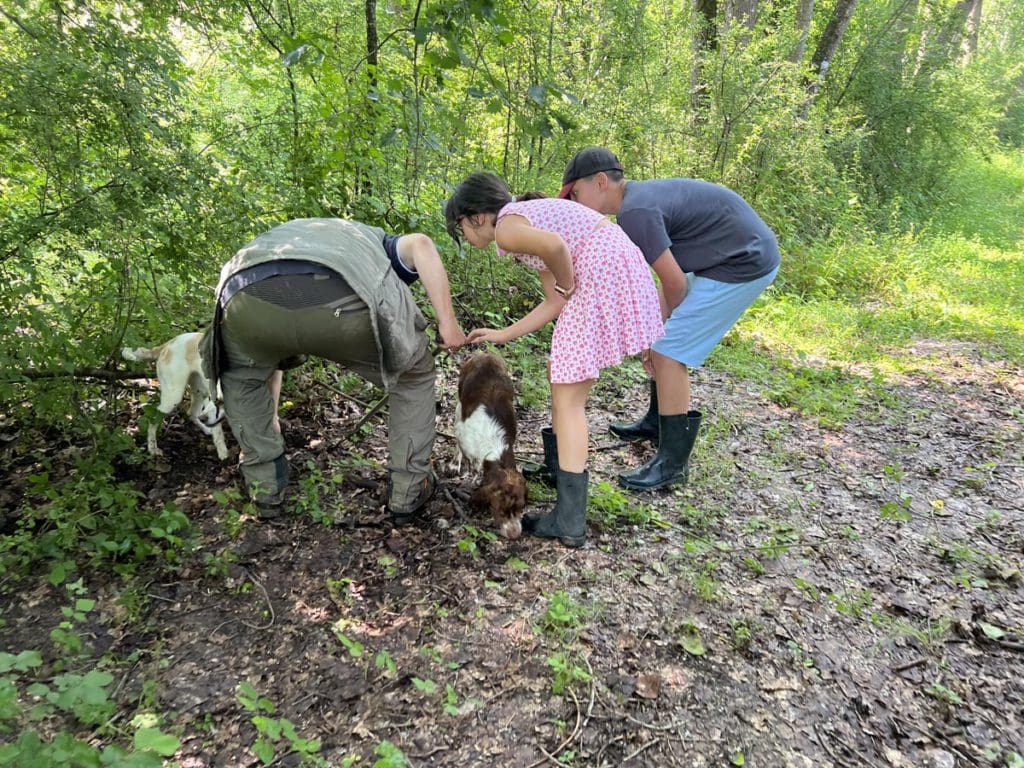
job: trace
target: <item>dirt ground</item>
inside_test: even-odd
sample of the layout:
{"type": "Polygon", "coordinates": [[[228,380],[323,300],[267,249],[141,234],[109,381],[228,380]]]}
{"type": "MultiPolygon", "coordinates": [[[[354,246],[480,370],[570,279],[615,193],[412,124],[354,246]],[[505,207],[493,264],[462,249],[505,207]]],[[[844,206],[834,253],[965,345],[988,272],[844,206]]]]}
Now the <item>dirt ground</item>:
{"type": "MultiPolygon", "coordinates": [[[[365,410],[335,393],[292,381],[297,402],[285,416],[296,513],[264,523],[244,514],[245,504],[221,494],[239,480],[236,466],[218,464],[209,441],[180,417],[164,426],[165,463],[134,478],[150,501],[180,503],[201,534],[199,546],[176,573],[142,583],[130,612],[118,596],[125,583],[112,574],[90,573],[86,583],[99,600],[90,627],[93,652],[123,659],[116,695],[129,715],[140,706],[157,713],[182,742],[175,760],[186,768],[257,765],[255,715],[239,699],[239,684],[247,681],[303,739],[320,739],[319,764],[399,766],[386,741],[402,751],[409,766],[935,766],[1024,766],[1024,456],[1024,371],[984,358],[971,345],[921,343],[914,351],[915,371],[887,384],[885,402],[866,403],[860,416],[834,431],[772,403],[761,385],[704,368],[694,378],[694,401],[706,418],[685,489],[638,496],[619,494],[614,475],[642,461],[651,449],[615,443],[606,424],[637,412],[646,388],[605,383],[590,404],[592,496],[588,545],[575,551],[547,541],[497,539],[487,515],[466,504],[475,480],[451,472],[454,369],[442,368],[436,464],[443,482],[422,522],[392,531],[382,504],[386,417],[375,414],[351,437],[365,410]]],[[[43,582],[4,596],[0,646],[36,648],[55,621],[59,592],[43,582]]],[[[521,412],[519,455],[538,454],[545,413],[521,412]]],[[[286,736],[275,742],[275,765],[298,765],[302,758],[286,736]]]]}

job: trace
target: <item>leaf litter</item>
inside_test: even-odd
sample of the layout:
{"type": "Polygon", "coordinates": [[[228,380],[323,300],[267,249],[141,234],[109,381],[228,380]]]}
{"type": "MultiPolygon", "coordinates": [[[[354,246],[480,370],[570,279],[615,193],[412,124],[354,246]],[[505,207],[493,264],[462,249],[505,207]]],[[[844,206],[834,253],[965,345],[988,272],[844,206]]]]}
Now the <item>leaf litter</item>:
{"type": "MultiPolygon", "coordinates": [[[[614,443],[606,424],[637,412],[642,387],[620,389],[611,381],[590,404],[592,488],[613,512],[591,522],[588,545],[579,551],[527,538],[509,542],[493,535],[487,516],[467,504],[475,480],[449,469],[455,371],[450,361],[441,363],[436,466],[443,483],[421,522],[393,530],[383,506],[387,415],[377,414],[358,428],[364,412],[328,392],[297,402],[285,415],[294,497],[309,501],[297,514],[272,522],[253,520],[213,496],[238,480],[236,467],[218,465],[203,436],[178,421],[160,437],[174,471],[138,471],[133,478],[150,503],[177,502],[200,532],[200,545],[178,571],[145,583],[142,614],[128,620],[117,596],[124,583],[109,574],[89,573],[86,587],[98,598],[90,645],[94,653],[136,660],[123,673],[117,700],[130,713],[144,698],[182,742],[176,758],[183,766],[256,766],[254,717],[239,702],[239,686],[246,682],[306,739],[320,739],[319,759],[332,766],[358,756],[368,766],[392,749],[413,766],[620,766],[1014,766],[1024,752],[1024,603],[1021,574],[1024,557],[1024,373],[982,357],[970,345],[954,345],[943,369],[908,374],[887,387],[897,407],[870,405],[840,429],[828,429],[771,401],[759,385],[706,368],[696,373],[693,393],[707,425],[693,455],[689,487],[641,496],[613,497],[615,474],[649,457],[650,448],[614,443]]],[[[58,620],[59,591],[42,582],[4,599],[3,647],[32,649],[58,620]]],[[[538,453],[546,414],[525,408],[520,414],[519,458],[538,453]]],[[[284,766],[300,762],[282,746],[276,756],[284,766]]]]}

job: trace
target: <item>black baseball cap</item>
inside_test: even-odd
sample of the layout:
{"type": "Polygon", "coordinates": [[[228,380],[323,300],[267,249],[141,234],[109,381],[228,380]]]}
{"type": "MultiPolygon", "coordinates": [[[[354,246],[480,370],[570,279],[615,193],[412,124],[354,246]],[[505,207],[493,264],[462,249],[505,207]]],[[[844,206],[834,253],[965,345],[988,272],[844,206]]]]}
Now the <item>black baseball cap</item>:
{"type": "Polygon", "coordinates": [[[562,187],[558,195],[559,198],[568,198],[575,182],[599,172],[615,171],[625,172],[616,155],[604,147],[589,147],[578,152],[568,164],[562,178],[562,187]]]}

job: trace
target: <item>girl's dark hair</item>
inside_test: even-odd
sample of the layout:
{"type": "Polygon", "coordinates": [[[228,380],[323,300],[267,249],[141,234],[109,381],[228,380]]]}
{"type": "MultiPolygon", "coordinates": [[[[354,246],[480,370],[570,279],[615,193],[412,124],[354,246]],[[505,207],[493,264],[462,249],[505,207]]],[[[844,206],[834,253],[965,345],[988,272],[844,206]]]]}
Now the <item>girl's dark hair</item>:
{"type": "Polygon", "coordinates": [[[542,199],[546,199],[547,196],[542,193],[538,191],[531,191],[518,196],[514,199],[518,202],[542,199]]]}
{"type": "Polygon", "coordinates": [[[484,213],[497,213],[507,204],[513,201],[513,197],[506,183],[499,177],[490,173],[481,172],[472,174],[459,184],[445,206],[446,228],[451,237],[458,243],[461,235],[459,224],[461,218],[484,213]]]}

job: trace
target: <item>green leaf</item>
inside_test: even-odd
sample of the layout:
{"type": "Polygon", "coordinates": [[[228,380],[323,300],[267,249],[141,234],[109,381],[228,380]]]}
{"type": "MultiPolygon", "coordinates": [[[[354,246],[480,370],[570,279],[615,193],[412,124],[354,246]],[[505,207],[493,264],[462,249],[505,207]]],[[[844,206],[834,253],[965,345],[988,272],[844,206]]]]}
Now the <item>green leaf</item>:
{"type": "Polygon", "coordinates": [[[180,747],[180,742],[175,736],[161,732],[158,728],[142,728],[135,733],[134,742],[136,750],[151,751],[165,757],[169,757],[175,754],[180,747]]]}
{"type": "Polygon", "coordinates": [[[680,640],[681,647],[688,653],[695,656],[701,656],[705,655],[706,651],[699,632],[695,627],[689,626],[684,628],[680,640]]]}
{"type": "Polygon", "coordinates": [[[527,94],[528,98],[540,106],[544,106],[546,95],[546,90],[544,86],[535,84],[530,86],[527,90],[527,94]]]}
{"type": "Polygon", "coordinates": [[[427,679],[421,679],[414,677],[412,681],[416,688],[423,692],[431,694],[437,691],[437,684],[433,680],[427,679]]]}
{"type": "Polygon", "coordinates": [[[992,640],[999,640],[1005,637],[1005,631],[996,626],[983,622],[978,622],[978,625],[986,636],[987,637],[992,640]]]}
{"type": "Polygon", "coordinates": [[[274,745],[270,742],[259,738],[253,745],[252,750],[258,759],[266,765],[268,765],[274,761],[275,752],[274,745]]]}

